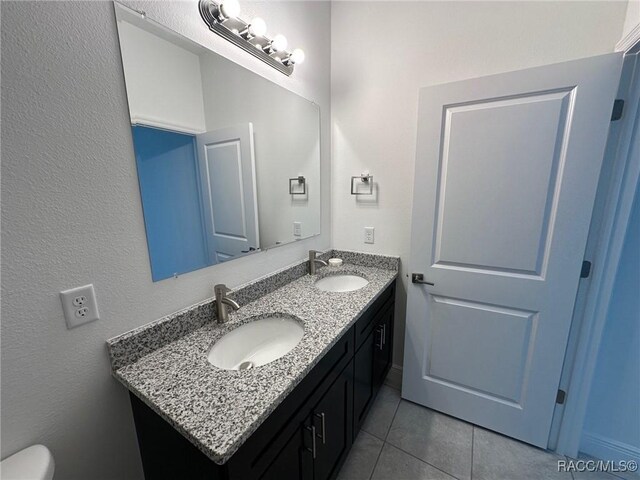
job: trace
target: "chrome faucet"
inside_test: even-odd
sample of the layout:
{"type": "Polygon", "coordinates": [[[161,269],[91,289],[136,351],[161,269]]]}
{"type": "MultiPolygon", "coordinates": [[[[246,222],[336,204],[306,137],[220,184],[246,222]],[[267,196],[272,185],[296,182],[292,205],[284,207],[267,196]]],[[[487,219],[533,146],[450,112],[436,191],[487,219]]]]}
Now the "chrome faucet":
{"type": "Polygon", "coordinates": [[[318,251],[313,250],[309,250],[309,274],[313,276],[316,272],[316,263],[318,263],[324,266],[326,266],[329,264],[327,262],[316,258],[316,254],[323,253],[318,251]]]}
{"type": "Polygon", "coordinates": [[[237,302],[228,297],[227,298],[227,293],[231,293],[233,291],[227,287],[223,284],[218,284],[214,286],[215,297],[217,312],[217,317],[218,323],[222,324],[228,322],[228,313],[227,306],[232,308],[233,310],[237,310],[241,307],[237,302]]]}

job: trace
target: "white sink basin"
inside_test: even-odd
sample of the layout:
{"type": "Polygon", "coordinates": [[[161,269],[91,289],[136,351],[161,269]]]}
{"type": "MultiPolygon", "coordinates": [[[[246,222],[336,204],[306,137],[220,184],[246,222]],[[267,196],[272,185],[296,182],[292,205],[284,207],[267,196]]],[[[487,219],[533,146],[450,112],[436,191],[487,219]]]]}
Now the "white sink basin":
{"type": "Polygon", "coordinates": [[[260,319],[243,325],[227,333],[212,346],[208,355],[208,361],[215,366],[227,370],[242,370],[267,364],[283,356],[294,348],[303,337],[304,331],[302,324],[293,318],[277,315],[260,319]]]}
{"type": "Polygon", "coordinates": [[[358,275],[346,274],[341,274],[337,275],[330,275],[322,278],[316,281],[315,285],[318,289],[330,292],[347,292],[357,290],[365,286],[369,283],[366,279],[358,275]]]}

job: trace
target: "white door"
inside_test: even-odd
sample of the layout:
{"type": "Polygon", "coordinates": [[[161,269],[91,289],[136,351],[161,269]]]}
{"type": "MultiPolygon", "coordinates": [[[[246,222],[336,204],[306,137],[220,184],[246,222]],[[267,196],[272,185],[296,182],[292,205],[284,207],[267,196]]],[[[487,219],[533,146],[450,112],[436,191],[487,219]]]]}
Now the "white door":
{"type": "Polygon", "coordinates": [[[622,63],[621,54],[608,55],[431,87],[420,90],[410,264],[410,271],[424,274],[424,280],[435,285],[415,284],[409,285],[402,397],[543,448],[547,443],[609,123],[622,63]]]}
{"type": "Polygon", "coordinates": [[[253,135],[252,123],[214,130],[196,136],[203,195],[204,212],[210,261],[215,264],[259,249],[259,235],[253,135]]]}

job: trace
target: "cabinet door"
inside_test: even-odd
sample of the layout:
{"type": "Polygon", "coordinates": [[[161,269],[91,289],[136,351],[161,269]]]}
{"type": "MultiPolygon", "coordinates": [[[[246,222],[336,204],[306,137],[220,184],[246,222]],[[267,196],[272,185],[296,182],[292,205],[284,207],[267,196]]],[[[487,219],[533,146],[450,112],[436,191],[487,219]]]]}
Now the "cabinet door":
{"type": "Polygon", "coordinates": [[[379,320],[378,324],[374,330],[374,357],[373,376],[374,392],[382,385],[390,367],[392,362],[393,340],[394,314],[394,304],[392,303],[386,307],[379,320]]]}
{"type": "Polygon", "coordinates": [[[362,344],[360,348],[356,353],[354,357],[354,432],[355,436],[360,429],[373,402],[375,395],[373,384],[374,351],[376,340],[380,337],[375,328],[369,334],[362,344]]]}
{"type": "MultiPolygon", "coordinates": [[[[353,355],[353,332],[351,328],[331,349],[269,416],[233,456],[226,465],[229,472],[229,480],[243,480],[261,478],[290,440],[295,430],[304,422],[310,427],[310,414],[313,408],[339,376],[341,371],[351,362],[353,355]]],[[[307,448],[311,446],[309,433],[306,433],[304,438],[307,448]]],[[[304,454],[304,459],[312,461],[309,454],[304,454]]]]}
{"type": "Polygon", "coordinates": [[[266,480],[313,480],[313,462],[312,453],[308,445],[311,444],[309,432],[305,425],[301,425],[295,432],[279,453],[271,464],[260,478],[266,480]]]}
{"type": "Polygon", "coordinates": [[[316,433],[316,456],[314,462],[314,480],[328,480],[336,476],[352,444],[353,388],[353,365],[351,362],[342,372],[312,411],[311,420],[316,433]]]}

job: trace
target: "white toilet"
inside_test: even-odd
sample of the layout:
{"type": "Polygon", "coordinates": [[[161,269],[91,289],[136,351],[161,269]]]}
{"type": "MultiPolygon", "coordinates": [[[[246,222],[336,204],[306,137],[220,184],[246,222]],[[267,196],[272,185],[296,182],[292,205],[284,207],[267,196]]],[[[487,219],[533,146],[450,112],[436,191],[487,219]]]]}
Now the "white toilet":
{"type": "Polygon", "coordinates": [[[0,477],[3,480],[52,480],[55,467],[54,459],[49,449],[43,445],[33,445],[10,456],[0,462],[0,477]]]}

